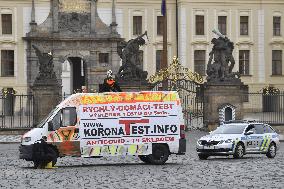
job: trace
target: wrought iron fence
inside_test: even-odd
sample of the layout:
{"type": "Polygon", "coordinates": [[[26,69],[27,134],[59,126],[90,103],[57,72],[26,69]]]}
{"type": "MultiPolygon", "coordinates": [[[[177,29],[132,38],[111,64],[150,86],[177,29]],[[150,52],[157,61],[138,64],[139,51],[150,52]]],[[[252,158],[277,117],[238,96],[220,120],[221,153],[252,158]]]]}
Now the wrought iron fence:
{"type": "MultiPolygon", "coordinates": [[[[284,125],[284,91],[271,94],[257,93],[250,93],[244,94],[244,102],[243,106],[244,110],[243,113],[244,119],[256,120],[274,125],[284,125]]],[[[0,94],[0,129],[6,128],[10,129],[23,128],[30,128],[34,127],[33,123],[34,111],[34,97],[32,94],[24,95],[9,95],[0,94]]],[[[196,85],[195,83],[184,80],[180,80],[176,81],[168,80],[168,90],[177,90],[180,96],[185,120],[187,127],[190,128],[203,127],[203,106],[204,108],[203,99],[203,85],[196,85]]],[[[161,90],[162,83],[157,83],[153,89],[154,90],[161,90]]],[[[62,100],[66,99],[71,94],[62,94],[62,100]]]]}
{"type": "Polygon", "coordinates": [[[244,105],[243,103],[244,110],[243,115],[244,113],[244,119],[252,119],[271,124],[272,125],[284,125],[284,92],[278,92],[273,94],[265,93],[249,93],[245,95],[244,96],[244,105]]]}
{"type": "Polygon", "coordinates": [[[1,94],[0,97],[0,127],[1,129],[6,128],[28,128],[33,127],[33,103],[34,99],[32,94],[25,95],[5,94],[1,94]]]}

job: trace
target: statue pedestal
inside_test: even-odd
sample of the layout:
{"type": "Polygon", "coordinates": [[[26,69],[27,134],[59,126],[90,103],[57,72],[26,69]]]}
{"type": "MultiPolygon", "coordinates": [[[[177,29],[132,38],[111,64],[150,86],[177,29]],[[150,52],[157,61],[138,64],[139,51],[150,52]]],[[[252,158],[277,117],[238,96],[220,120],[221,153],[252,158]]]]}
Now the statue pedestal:
{"type": "Polygon", "coordinates": [[[243,100],[244,90],[246,86],[241,82],[228,83],[224,82],[208,82],[204,84],[204,101],[205,99],[204,108],[204,120],[208,127],[210,131],[214,130],[217,126],[225,121],[232,120],[239,120],[243,118],[242,111],[243,113],[243,100]]]}
{"type": "Polygon", "coordinates": [[[33,121],[34,125],[38,124],[39,122],[49,114],[52,109],[56,107],[61,100],[61,96],[60,94],[61,88],[58,84],[56,85],[48,85],[44,84],[46,85],[35,85],[32,87],[32,91],[34,95],[34,119],[33,121]]]}

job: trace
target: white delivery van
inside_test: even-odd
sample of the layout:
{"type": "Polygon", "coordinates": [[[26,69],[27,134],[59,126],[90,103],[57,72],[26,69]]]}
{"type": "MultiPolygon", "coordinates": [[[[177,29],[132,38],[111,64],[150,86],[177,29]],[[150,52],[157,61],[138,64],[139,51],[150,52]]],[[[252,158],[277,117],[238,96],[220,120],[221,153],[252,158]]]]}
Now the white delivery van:
{"type": "MultiPolygon", "coordinates": [[[[48,147],[55,152],[57,157],[62,157],[66,156],[85,157],[121,156],[130,155],[137,155],[144,163],[159,164],[164,164],[167,160],[170,154],[182,155],[186,152],[185,129],[180,99],[177,92],[173,91],[144,91],[146,92],[94,93],[80,93],[74,94],[63,101],[35,128],[23,135],[20,150],[20,158],[29,161],[34,161],[33,157],[33,145],[43,137],[47,138],[48,147]]],[[[55,164],[57,158],[52,162],[55,164]]]]}

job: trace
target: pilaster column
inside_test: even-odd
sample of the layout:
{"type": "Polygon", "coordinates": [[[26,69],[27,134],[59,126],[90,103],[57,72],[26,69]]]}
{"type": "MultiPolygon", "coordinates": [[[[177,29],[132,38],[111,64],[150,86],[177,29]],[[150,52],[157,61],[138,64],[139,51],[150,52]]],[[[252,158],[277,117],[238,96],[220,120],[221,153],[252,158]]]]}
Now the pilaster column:
{"type": "Polygon", "coordinates": [[[91,7],[90,5],[91,9],[91,34],[95,34],[96,32],[96,24],[97,14],[98,16],[97,11],[97,0],[91,0],[91,7]]]}
{"type": "Polygon", "coordinates": [[[31,27],[31,31],[34,31],[37,24],[35,21],[35,5],[34,0],[32,0],[32,4],[31,19],[30,25],[31,27]]]}

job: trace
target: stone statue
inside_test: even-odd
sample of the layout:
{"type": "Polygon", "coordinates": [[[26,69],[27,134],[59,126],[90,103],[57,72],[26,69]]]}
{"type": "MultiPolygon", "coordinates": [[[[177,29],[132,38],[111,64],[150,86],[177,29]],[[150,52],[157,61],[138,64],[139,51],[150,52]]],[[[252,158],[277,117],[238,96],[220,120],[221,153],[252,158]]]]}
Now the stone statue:
{"type": "Polygon", "coordinates": [[[220,37],[218,38],[214,38],[210,41],[213,45],[212,51],[209,54],[209,60],[207,66],[207,80],[210,81],[218,81],[231,80],[237,77],[238,78],[240,77],[238,72],[232,72],[235,62],[234,58],[232,54],[234,48],[234,44],[226,36],[222,35],[219,31],[214,30],[212,31],[220,37]],[[213,59],[213,64],[212,62],[213,59]]]}
{"type": "Polygon", "coordinates": [[[36,80],[35,82],[41,81],[42,82],[47,82],[51,80],[56,80],[56,76],[53,67],[54,69],[54,66],[52,60],[53,59],[52,55],[48,53],[44,53],[39,50],[35,45],[32,45],[33,49],[34,48],[39,61],[39,72],[36,78],[36,80]]]}
{"type": "Polygon", "coordinates": [[[147,31],[145,31],[145,33],[141,35],[134,39],[129,40],[128,42],[122,41],[118,46],[117,50],[118,54],[122,60],[122,65],[119,69],[117,76],[119,79],[126,80],[132,79],[137,80],[146,80],[147,74],[149,74],[138,67],[137,66],[137,65],[141,64],[139,57],[139,47],[145,45],[145,41],[142,37],[147,36],[147,31]]]}

